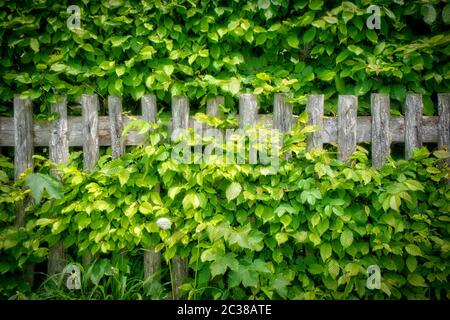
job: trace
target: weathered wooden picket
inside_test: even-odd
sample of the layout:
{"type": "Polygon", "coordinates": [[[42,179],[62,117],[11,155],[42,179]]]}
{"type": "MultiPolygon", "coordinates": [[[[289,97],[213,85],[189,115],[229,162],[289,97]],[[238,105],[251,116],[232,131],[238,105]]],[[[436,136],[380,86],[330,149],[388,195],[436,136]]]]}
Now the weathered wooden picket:
{"type": "MultiPolygon", "coordinates": [[[[424,143],[437,142],[439,148],[450,147],[450,93],[438,94],[438,117],[422,116],[423,107],[422,96],[417,94],[407,94],[405,108],[405,117],[391,117],[389,111],[390,100],[387,94],[371,94],[371,116],[357,117],[358,100],[356,96],[338,96],[338,117],[323,117],[324,109],[324,95],[309,95],[306,109],[309,116],[310,124],[322,126],[322,130],[312,133],[308,141],[308,148],[322,148],[324,143],[337,143],[339,159],[346,161],[355,150],[357,143],[370,143],[372,150],[372,165],[378,169],[385,161],[390,152],[391,143],[400,142],[405,143],[405,157],[410,158],[413,150],[424,143]]],[[[124,142],[121,138],[122,129],[130,120],[122,117],[122,99],[113,95],[107,98],[109,116],[98,116],[99,100],[96,95],[83,95],[81,100],[82,110],[82,117],[68,117],[67,112],[67,100],[65,96],[60,97],[59,102],[52,105],[51,111],[61,114],[58,119],[48,123],[33,122],[31,101],[20,99],[20,94],[14,97],[14,118],[0,118],[0,146],[15,146],[15,175],[16,179],[25,170],[33,165],[32,157],[35,146],[48,146],[50,159],[56,163],[66,163],[69,153],[69,146],[82,146],[84,166],[85,170],[92,170],[99,156],[99,146],[112,146],[112,158],[120,157],[125,151],[125,145],[136,145],[141,141],[142,137],[133,132],[129,133],[124,142]]],[[[252,94],[241,94],[239,101],[239,116],[240,126],[253,125],[260,121],[266,125],[284,132],[291,130],[297,116],[293,115],[292,104],[286,101],[290,94],[276,94],[274,100],[273,115],[258,115],[257,97],[252,94]]],[[[194,121],[189,115],[189,102],[187,98],[179,96],[172,99],[172,129],[193,127],[194,121]]],[[[62,242],[49,249],[48,274],[54,274],[63,270],[65,264],[64,249],[62,242]]],[[[173,275],[175,288],[174,297],[179,298],[179,288],[187,276],[187,261],[176,256],[173,261],[173,275]]],[[[162,256],[151,248],[146,248],[144,256],[144,274],[146,278],[159,270],[162,256]]],[[[157,98],[151,94],[141,97],[142,115],[137,117],[149,121],[155,121],[157,113],[157,98]]],[[[220,117],[218,105],[223,103],[223,97],[216,97],[207,101],[207,114],[220,117]]],[[[16,209],[16,226],[24,226],[24,208],[27,203],[18,203],[16,209]]],[[[27,266],[25,271],[28,281],[33,282],[33,266],[27,266]]],[[[92,257],[86,256],[85,263],[89,262],[92,257]]]]}

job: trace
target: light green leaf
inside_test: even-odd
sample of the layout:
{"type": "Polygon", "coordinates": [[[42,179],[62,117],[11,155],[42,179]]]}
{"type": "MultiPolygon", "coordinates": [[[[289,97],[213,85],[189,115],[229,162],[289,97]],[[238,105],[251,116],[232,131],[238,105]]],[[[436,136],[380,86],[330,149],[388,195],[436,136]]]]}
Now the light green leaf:
{"type": "Polygon", "coordinates": [[[299,42],[299,41],[296,35],[290,34],[292,35],[288,35],[286,40],[289,45],[290,46],[294,48],[298,48],[299,42]]]}
{"type": "Polygon", "coordinates": [[[139,207],[139,212],[140,212],[145,215],[149,214],[153,212],[153,208],[151,204],[146,201],[144,202],[142,202],[139,207]]]}
{"type": "Polygon", "coordinates": [[[129,178],[130,174],[129,170],[128,170],[124,168],[120,170],[117,175],[118,175],[119,181],[121,186],[124,186],[127,182],[129,178]]]}
{"type": "Polygon", "coordinates": [[[39,50],[39,43],[37,39],[35,38],[31,38],[30,41],[30,47],[31,47],[33,51],[37,53],[39,50]]]}
{"type": "Polygon", "coordinates": [[[184,210],[187,210],[191,208],[196,209],[200,206],[201,202],[199,197],[195,192],[191,191],[186,194],[182,202],[184,210]]]}
{"type": "Polygon", "coordinates": [[[410,272],[414,272],[417,266],[417,258],[411,255],[407,257],[406,261],[406,265],[408,269],[410,272]]]}
{"type": "Polygon", "coordinates": [[[228,201],[230,201],[238,197],[240,194],[242,190],[242,189],[241,185],[237,182],[232,182],[228,187],[226,190],[226,197],[228,201]]]}
{"type": "Polygon", "coordinates": [[[447,25],[450,24],[450,4],[447,4],[444,8],[442,12],[442,18],[443,22],[447,25]]]}
{"type": "Polygon", "coordinates": [[[123,44],[127,39],[131,37],[132,36],[128,35],[126,36],[114,36],[110,38],[111,44],[112,42],[112,47],[117,47],[123,44]]]}
{"type": "Polygon", "coordinates": [[[419,274],[417,273],[411,273],[413,274],[409,274],[407,278],[408,282],[412,284],[413,286],[422,287],[426,287],[425,279],[419,274]]]}
{"type": "Polygon", "coordinates": [[[330,262],[328,264],[328,271],[330,275],[331,275],[333,279],[337,279],[336,278],[340,271],[340,267],[338,262],[335,260],[330,260],[330,262]]]}
{"type": "Polygon", "coordinates": [[[286,233],[280,232],[275,235],[276,242],[277,240],[278,245],[280,245],[288,241],[288,235],[286,233]]]}
{"type": "Polygon", "coordinates": [[[430,25],[436,20],[437,14],[436,10],[433,6],[429,4],[424,4],[426,5],[422,5],[421,10],[421,14],[423,15],[424,21],[425,22],[430,25]]]}
{"type": "Polygon", "coordinates": [[[412,244],[407,244],[405,248],[408,253],[413,256],[422,256],[422,252],[420,248],[416,245],[412,244]]]}
{"type": "Polygon", "coordinates": [[[352,245],[353,241],[353,233],[351,230],[347,229],[343,231],[340,237],[340,241],[343,247],[346,248],[352,245]]]}
{"type": "Polygon", "coordinates": [[[320,247],[320,253],[321,257],[324,262],[330,257],[331,257],[332,251],[332,249],[331,244],[327,243],[323,243],[320,247]]]}
{"type": "Polygon", "coordinates": [[[359,55],[363,53],[365,51],[359,47],[355,45],[349,45],[348,48],[348,50],[357,55],[359,55]]]}
{"type": "Polygon", "coordinates": [[[164,65],[163,68],[164,73],[169,77],[171,76],[174,70],[174,66],[172,65],[164,65]]]}

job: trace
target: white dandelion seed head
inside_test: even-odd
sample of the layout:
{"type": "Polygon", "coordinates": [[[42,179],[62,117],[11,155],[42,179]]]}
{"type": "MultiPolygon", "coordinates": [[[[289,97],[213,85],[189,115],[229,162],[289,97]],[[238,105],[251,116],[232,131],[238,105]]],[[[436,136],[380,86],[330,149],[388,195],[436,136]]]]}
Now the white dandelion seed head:
{"type": "Polygon", "coordinates": [[[156,222],[159,228],[163,229],[164,230],[170,229],[172,222],[167,218],[166,218],[162,217],[164,218],[159,218],[156,222]]]}

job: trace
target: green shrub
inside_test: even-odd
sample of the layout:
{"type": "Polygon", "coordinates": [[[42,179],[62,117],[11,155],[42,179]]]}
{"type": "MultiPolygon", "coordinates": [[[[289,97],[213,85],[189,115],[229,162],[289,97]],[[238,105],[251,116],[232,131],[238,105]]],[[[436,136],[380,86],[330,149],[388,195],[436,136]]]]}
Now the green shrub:
{"type": "MultiPolygon", "coordinates": [[[[263,110],[271,104],[268,97],[275,92],[293,92],[299,102],[306,93],[319,92],[327,94],[326,112],[335,113],[337,94],[355,94],[362,97],[369,92],[391,93],[394,112],[399,113],[407,91],[425,94],[425,115],[432,115],[436,110],[431,99],[432,93],[449,91],[449,36],[448,29],[450,6],[445,0],[436,0],[426,4],[422,1],[361,0],[353,1],[294,0],[204,1],[197,0],[157,1],[83,1],[79,3],[81,14],[81,31],[72,31],[66,26],[71,14],[66,11],[72,3],[66,0],[4,1],[0,2],[0,75],[1,113],[11,114],[12,110],[7,103],[16,92],[40,101],[40,112],[48,114],[50,101],[54,101],[54,94],[67,94],[71,97],[84,93],[115,94],[123,95],[128,99],[137,99],[146,93],[156,94],[163,105],[168,105],[172,95],[186,95],[202,107],[208,95],[225,94],[227,107],[235,106],[231,98],[239,92],[248,91],[261,94],[263,110]],[[372,30],[365,26],[370,14],[367,10],[370,5],[378,5],[381,10],[381,30],[372,30]]],[[[361,113],[368,113],[369,101],[364,97],[360,104],[361,113]]]]}
{"type": "MultiPolygon", "coordinates": [[[[73,166],[61,167],[64,189],[62,194],[51,196],[45,190],[41,202],[30,208],[26,228],[14,229],[4,217],[0,238],[2,276],[7,277],[31,257],[43,259],[42,252],[61,238],[76,262],[88,249],[95,255],[106,257],[121,251],[152,247],[162,252],[164,273],[175,254],[187,259],[190,275],[182,288],[188,298],[241,299],[358,299],[441,299],[448,298],[449,252],[449,200],[448,167],[442,159],[449,154],[440,150],[431,154],[424,148],[416,150],[413,160],[388,161],[379,171],[371,167],[364,149],[358,148],[348,163],[339,162],[328,150],[305,152],[305,138],[311,127],[298,126],[284,138],[283,152],[293,154],[291,159],[281,161],[278,172],[274,175],[269,165],[231,164],[184,164],[174,162],[170,157],[174,144],[167,143],[165,126],[144,126],[144,122],[138,121],[129,128],[152,130],[144,144],[118,159],[101,158],[94,173],[86,173],[73,166]],[[367,269],[369,265],[379,265],[382,281],[380,290],[366,289],[367,269]],[[25,233],[30,240],[10,244],[10,229],[25,233]],[[169,230],[160,229],[155,221],[162,217],[170,219],[173,224],[169,230]]],[[[48,173],[49,163],[39,158],[40,173],[48,173]]]]}

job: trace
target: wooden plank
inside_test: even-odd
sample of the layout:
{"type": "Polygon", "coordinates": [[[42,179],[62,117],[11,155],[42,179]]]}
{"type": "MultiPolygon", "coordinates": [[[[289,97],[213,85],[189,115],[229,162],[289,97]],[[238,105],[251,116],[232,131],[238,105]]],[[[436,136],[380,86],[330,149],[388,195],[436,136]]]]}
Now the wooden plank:
{"type": "MultiPolygon", "coordinates": [[[[148,279],[149,277],[153,277],[155,273],[159,273],[161,266],[161,252],[156,252],[154,247],[150,246],[144,250],[143,258],[144,266],[144,279],[148,279]]],[[[146,121],[151,122],[157,122],[157,101],[155,95],[144,95],[141,99],[142,118],[146,121]]],[[[160,191],[160,185],[155,186],[155,191],[160,191]]]]}
{"type": "MultiPolygon", "coordinates": [[[[439,118],[436,116],[423,116],[422,123],[422,142],[427,143],[438,142],[438,126],[439,118]]],[[[69,141],[69,146],[83,146],[84,141],[82,117],[68,117],[68,122],[69,131],[68,135],[69,141]]],[[[14,123],[13,118],[0,117],[0,147],[5,146],[14,146],[14,123]]],[[[33,143],[35,147],[44,146],[49,146],[51,127],[49,123],[39,123],[35,122],[33,126],[33,143]]],[[[370,116],[361,116],[357,118],[357,143],[371,143],[371,123],[372,121],[370,116]]],[[[403,117],[391,117],[389,126],[391,131],[391,143],[401,143],[405,142],[405,122],[403,117]]],[[[336,117],[323,118],[323,126],[322,135],[323,143],[333,143],[337,142],[337,125],[338,121],[336,117]]],[[[98,116],[98,130],[99,146],[111,146],[111,133],[109,116],[98,116]]],[[[262,124],[269,128],[272,128],[273,116],[269,114],[265,115],[258,115],[257,122],[262,124]]],[[[130,132],[125,139],[125,145],[138,145],[141,141],[140,137],[133,132],[130,132]]],[[[124,117],[123,122],[125,126],[132,121],[128,117],[124,117]]],[[[190,127],[194,122],[192,116],[188,122],[190,127]]],[[[294,115],[294,124],[297,120],[299,116],[294,115]]],[[[136,118],[142,119],[142,116],[132,116],[136,118]]],[[[171,127],[171,121],[168,126],[171,127]]]]}
{"type": "MultiPolygon", "coordinates": [[[[253,94],[241,94],[239,98],[239,125],[242,130],[254,128],[257,122],[258,116],[258,109],[257,96],[253,94]]],[[[249,137],[250,141],[249,156],[249,164],[257,164],[257,149],[252,147],[256,142],[256,137],[252,135],[249,137]]],[[[238,164],[240,164],[244,155],[241,154],[238,158],[238,164]]]]}
{"type": "Polygon", "coordinates": [[[308,115],[309,123],[307,124],[312,125],[319,126],[322,128],[317,131],[310,134],[307,140],[307,150],[316,149],[322,149],[324,140],[323,137],[324,129],[323,131],[324,99],[324,95],[309,95],[308,98],[306,109],[308,115]]]}
{"type": "Polygon", "coordinates": [[[174,290],[173,297],[176,301],[180,299],[180,288],[181,286],[187,278],[188,274],[187,270],[188,268],[188,260],[186,259],[182,259],[178,256],[175,256],[172,260],[172,270],[174,285],[174,290]]]}
{"type": "MultiPolygon", "coordinates": [[[[450,152],[450,96],[449,92],[444,94],[438,94],[438,110],[439,114],[438,129],[438,149],[445,149],[450,152]]],[[[446,161],[450,167],[450,158],[447,158],[446,161]]]]}
{"type": "Polygon", "coordinates": [[[142,119],[149,122],[156,122],[157,118],[157,103],[156,96],[154,95],[143,95],[141,99],[142,119]]]}
{"type": "Polygon", "coordinates": [[[414,149],[422,147],[422,118],[423,108],[422,95],[418,94],[408,94],[406,98],[405,109],[405,158],[409,160],[412,156],[414,149]]]}
{"type": "MultiPolygon", "coordinates": [[[[67,163],[69,156],[68,129],[67,110],[67,100],[66,96],[60,96],[58,102],[51,104],[51,112],[55,112],[59,114],[59,118],[51,122],[51,137],[49,149],[49,157],[52,162],[57,163],[67,163]]],[[[49,275],[53,275],[62,272],[66,264],[63,240],[61,240],[49,249],[47,271],[49,275]]],[[[52,174],[58,179],[60,179],[60,175],[56,171],[52,171],[52,174]]]]}
{"type": "MultiPolygon", "coordinates": [[[[28,169],[33,167],[33,161],[32,157],[34,149],[32,131],[33,124],[32,119],[32,104],[30,99],[21,99],[19,94],[14,95],[14,96],[14,143],[15,147],[14,158],[14,171],[15,180],[19,179],[22,173],[28,169]]],[[[15,227],[25,227],[25,209],[29,203],[29,199],[24,200],[16,203],[15,212],[15,227]]],[[[22,276],[32,287],[34,283],[34,264],[25,264],[23,268],[22,276]]]]}
{"type": "MultiPolygon", "coordinates": [[[[222,145],[224,140],[223,137],[226,130],[211,127],[206,124],[204,132],[204,137],[214,137],[214,143],[208,144],[204,146],[203,155],[203,162],[211,163],[211,156],[214,156],[216,160],[214,162],[224,161],[222,145]]],[[[223,119],[224,117],[223,112],[219,109],[219,105],[224,104],[224,96],[219,96],[208,99],[207,104],[207,115],[223,119]]]]}
{"type": "MultiPolygon", "coordinates": [[[[32,157],[33,153],[33,148],[32,115],[32,107],[31,100],[27,99],[20,99],[20,95],[16,94],[14,97],[14,137],[15,155],[14,159],[15,179],[17,180],[25,170],[33,166],[33,161],[32,157]]],[[[16,218],[21,222],[17,224],[23,227],[23,216],[16,218]]]]}
{"type": "MultiPolygon", "coordinates": [[[[32,134],[32,107],[31,100],[27,99],[20,99],[20,95],[17,93],[14,97],[14,143],[15,147],[14,158],[15,179],[18,180],[21,174],[29,168],[33,168],[33,159],[32,159],[34,148],[32,134]]],[[[15,225],[19,227],[25,226],[25,208],[28,201],[17,203],[16,210],[15,225]]]]}
{"type": "Polygon", "coordinates": [[[444,94],[438,94],[438,110],[439,114],[438,129],[438,147],[441,149],[446,148],[450,151],[450,96],[449,92],[444,94]]]}
{"type": "MultiPolygon", "coordinates": [[[[89,172],[93,170],[99,157],[99,148],[98,125],[98,119],[99,101],[97,95],[82,95],[81,100],[82,109],[83,133],[84,137],[83,146],[83,165],[85,170],[89,172]]],[[[86,267],[92,263],[93,258],[92,253],[89,251],[83,255],[83,265],[86,267]]]]}
{"type": "MultiPolygon", "coordinates": [[[[151,246],[144,250],[143,258],[144,276],[145,281],[146,280],[150,277],[154,277],[155,274],[158,274],[161,269],[161,254],[160,252],[156,252],[154,247],[152,246],[151,246]]],[[[159,280],[160,278],[158,275],[158,279],[153,278],[153,280],[159,280]]]]}
{"type": "Polygon", "coordinates": [[[183,130],[186,130],[189,126],[189,102],[186,96],[173,96],[172,99],[172,131],[174,135],[171,140],[175,140],[183,130]]]}
{"type": "Polygon", "coordinates": [[[355,150],[357,141],[357,121],[356,123],[357,115],[358,101],[356,96],[348,95],[339,96],[338,103],[338,132],[337,136],[338,150],[338,156],[339,160],[343,161],[347,161],[352,154],[355,150]]]}
{"type": "Polygon", "coordinates": [[[83,133],[84,137],[83,146],[83,154],[84,158],[83,161],[84,169],[88,171],[92,171],[99,157],[99,148],[98,125],[98,117],[99,101],[97,95],[83,95],[81,101],[82,105],[83,121],[83,133]]]}
{"type": "Polygon", "coordinates": [[[274,97],[273,121],[273,128],[283,133],[291,131],[294,125],[293,118],[292,103],[285,101],[289,98],[292,98],[293,94],[276,94],[274,97]]]}
{"type": "MultiPolygon", "coordinates": [[[[58,113],[60,117],[50,123],[51,128],[51,132],[49,148],[49,154],[50,160],[56,163],[67,163],[69,156],[68,126],[67,107],[67,100],[66,96],[62,96],[57,98],[61,99],[56,103],[51,104],[51,112],[58,113]]],[[[54,176],[57,176],[56,172],[54,176]]]]}
{"type": "Polygon", "coordinates": [[[249,126],[253,127],[257,122],[258,104],[256,95],[252,94],[241,94],[239,98],[239,116],[240,128],[243,129],[249,126]]]}
{"type": "MultiPolygon", "coordinates": [[[[272,128],[277,130],[283,134],[292,130],[294,126],[293,109],[292,103],[285,101],[294,96],[291,94],[276,94],[274,97],[273,122],[272,128]]],[[[282,136],[277,137],[277,143],[272,142],[272,152],[277,154],[282,146],[282,136]]],[[[287,152],[284,156],[285,159],[288,159],[292,157],[292,152],[287,152]]],[[[260,136],[260,143],[264,143],[264,137],[260,136]]],[[[272,153],[272,164],[275,159],[272,153]]],[[[262,156],[266,156],[266,152],[264,151],[262,156]]],[[[272,138],[275,138],[275,135],[272,135],[272,138]]],[[[275,162],[278,163],[278,160],[275,162]]]]}
{"type": "Polygon", "coordinates": [[[222,96],[216,96],[218,97],[214,97],[207,100],[207,114],[211,116],[218,117],[223,117],[223,113],[222,112],[219,108],[219,105],[223,105],[224,103],[224,97],[222,96]]]}
{"type": "Polygon", "coordinates": [[[121,136],[123,130],[122,107],[122,101],[121,97],[117,96],[108,96],[108,107],[109,117],[110,123],[111,137],[112,159],[116,159],[123,155],[125,151],[124,141],[121,136]]]}
{"type": "Polygon", "coordinates": [[[390,153],[390,148],[391,142],[389,125],[390,117],[389,109],[390,105],[389,95],[385,94],[371,94],[371,103],[372,125],[371,129],[372,143],[372,165],[376,168],[380,168],[385,162],[390,153]]]}
{"type": "MultiPolygon", "coordinates": [[[[182,132],[178,129],[184,130],[188,129],[189,121],[189,102],[187,97],[181,96],[172,97],[172,112],[173,134],[171,134],[171,139],[173,140],[177,139],[182,132]]],[[[172,297],[176,300],[180,300],[180,289],[181,285],[185,282],[188,276],[187,263],[187,259],[182,259],[178,256],[175,256],[172,260],[172,275],[174,290],[172,293],[172,297]]]]}

